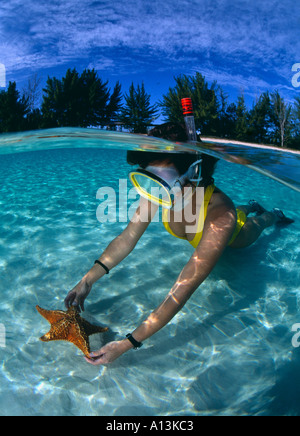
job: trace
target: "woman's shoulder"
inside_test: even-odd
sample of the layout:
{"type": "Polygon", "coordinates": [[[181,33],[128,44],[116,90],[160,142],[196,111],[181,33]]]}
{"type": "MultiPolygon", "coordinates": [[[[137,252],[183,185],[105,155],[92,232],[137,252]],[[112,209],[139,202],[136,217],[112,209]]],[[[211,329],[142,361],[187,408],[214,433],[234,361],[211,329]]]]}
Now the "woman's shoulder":
{"type": "Polygon", "coordinates": [[[214,208],[219,207],[225,208],[229,210],[235,209],[234,203],[233,202],[230,198],[230,197],[217,187],[216,187],[210,201],[209,208],[214,209],[214,208]]]}

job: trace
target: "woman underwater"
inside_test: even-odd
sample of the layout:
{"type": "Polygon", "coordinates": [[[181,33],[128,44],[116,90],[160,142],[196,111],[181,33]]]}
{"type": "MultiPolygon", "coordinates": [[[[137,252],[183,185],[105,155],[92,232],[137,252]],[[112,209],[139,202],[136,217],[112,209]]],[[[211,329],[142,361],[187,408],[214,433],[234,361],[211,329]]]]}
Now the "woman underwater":
{"type": "MultiPolygon", "coordinates": [[[[140,151],[128,151],[127,156],[128,163],[139,167],[130,173],[130,179],[141,196],[139,205],[132,219],[122,233],[111,242],[92,268],[66,297],[65,304],[67,308],[74,305],[83,311],[85,301],[92,289],[93,284],[114,268],[131,253],[151,222],[160,207],[162,207],[163,222],[167,231],[177,238],[185,239],[194,247],[195,251],[184,267],[164,301],[130,334],[122,340],[108,343],[98,351],[91,354],[92,358],[86,360],[93,365],[109,364],[132,348],[140,348],[142,343],[161,329],[179,312],[197,289],[211,273],[227,246],[234,248],[244,248],[254,243],[265,229],[276,224],[289,224],[293,222],[278,209],[269,212],[252,199],[248,205],[240,206],[236,209],[231,199],[214,185],[213,175],[217,159],[206,155],[163,153],[140,151]]],[[[175,140],[180,136],[166,125],[167,134],[163,132],[163,126],[149,133],[153,135],[175,140]]],[[[180,140],[184,134],[181,129],[180,140]]]]}

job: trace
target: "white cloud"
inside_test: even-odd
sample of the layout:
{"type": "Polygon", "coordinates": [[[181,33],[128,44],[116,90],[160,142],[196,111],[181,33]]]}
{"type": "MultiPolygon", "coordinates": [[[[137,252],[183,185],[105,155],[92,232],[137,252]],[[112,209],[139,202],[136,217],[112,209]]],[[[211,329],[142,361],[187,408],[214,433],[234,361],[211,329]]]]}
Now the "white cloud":
{"type": "Polygon", "coordinates": [[[220,83],[235,80],[242,86],[248,86],[249,81],[257,76],[262,86],[266,83],[269,71],[284,79],[290,72],[290,67],[299,60],[299,18],[300,4],[292,0],[281,2],[274,0],[266,0],[260,2],[249,0],[160,0],[103,0],[99,1],[87,0],[55,0],[50,2],[43,0],[2,0],[0,7],[0,33],[1,37],[0,52],[0,62],[14,70],[47,68],[74,62],[79,59],[102,70],[111,70],[117,68],[122,72],[126,68],[140,70],[151,66],[157,70],[187,68],[205,71],[213,77],[219,77],[215,71],[218,65],[222,65],[222,75],[220,83]],[[126,64],[131,57],[131,65],[126,64]]]}

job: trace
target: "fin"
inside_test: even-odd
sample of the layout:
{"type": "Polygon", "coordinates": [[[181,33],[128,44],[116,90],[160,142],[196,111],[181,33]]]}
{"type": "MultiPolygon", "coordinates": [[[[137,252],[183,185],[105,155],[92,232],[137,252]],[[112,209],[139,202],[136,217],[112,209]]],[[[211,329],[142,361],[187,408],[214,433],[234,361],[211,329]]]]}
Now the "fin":
{"type": "Polygon", "coordinates": [[[278,208],[274,208],[272,211],[278,218],[277,225],[287,225],[291,224],[295,222],[296,221],[285,216],[283,212],[279,209],[278,208]]]}

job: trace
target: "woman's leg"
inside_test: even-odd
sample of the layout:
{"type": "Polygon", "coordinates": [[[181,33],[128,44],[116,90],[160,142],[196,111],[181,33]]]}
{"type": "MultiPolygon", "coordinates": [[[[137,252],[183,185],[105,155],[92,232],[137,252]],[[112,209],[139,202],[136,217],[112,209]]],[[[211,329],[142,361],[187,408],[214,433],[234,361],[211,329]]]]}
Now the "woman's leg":
{"type": "Polygon", "coordinates": [[[267,212],[267,210],[260,205],[257,201],[253,200],[249,201],[248,205],[239,206],[238,209],[244,212],[248,218],[248,215],[252,213],[256,213],[256,216],[259,216],[267,212]]]}
{"type": "MultiPolygon", "coordinates": [[[[266,212],[261,215],[254,217],[248,217],[246,222],[234,242],[230,246],[233,248],[244,248],[249,246],[255,243],[265,229],[274,225],[278,220],[278,218],[276,214],[272,212],[266,212]]],[[[237,209],[243,210],[247,216],[251,213],[251,206],[242,206],[237,209]]]]}
{"type": "Polygon", "coordinates": [[[253,207],[250,205],[245,205],[241,206],[238,206],[238,208],[236,208],[244,212],[246,214],[247,218],[249,214],[253,213],[253,207]]]}

